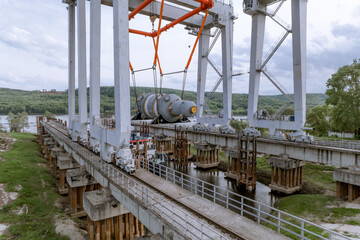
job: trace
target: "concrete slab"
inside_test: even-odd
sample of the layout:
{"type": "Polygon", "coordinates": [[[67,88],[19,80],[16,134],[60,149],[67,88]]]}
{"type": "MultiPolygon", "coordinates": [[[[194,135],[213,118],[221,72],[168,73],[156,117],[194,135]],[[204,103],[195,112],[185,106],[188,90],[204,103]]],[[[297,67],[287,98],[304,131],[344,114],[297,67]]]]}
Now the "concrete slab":
{"type": "Polygon", "coordinates": [[[80,165],[75,161],[71,158],[69,157],[64,157],[61,156],[57,157],[57,164],[60,170],[72,169],[73,168],[78,168],[80,165]]]}
{"type": "Polygon", "coordinates": [[[269,156],[268,161],[269,165],[273,167],[276,167],[282,169],[292,169],[300,167],[305,165],[305,162],[299,160],[288,158],[288,155],[279,154],[281,155],[279,156],[272,156],[274,155],[269,156]]]}
{"type": "Polygon", "coordinates": [[[360,186],[360,172],[351,170],[343,169],[335,169],[333,175],[334,180],[340,182],[346,183],[358,186],[360,186]]]}
{"type": "Polygon", "coordinates": [[[125,214],[131,212],[121,204],[113,197],[112,197],[109,189],[103,188],[104,189],[84,193],[83,204],[85,210],[88,215],[92,221],[97,221],[106,219],[125,214]]]}
{"type": "Polygon", "coordinates": [[[199,168],[206,169],[217,167],[219,167],[217,166],[221,163],[220,162],[208,163],[195,162],[194,165],[199,168]]]}
{"type": "Polygon", "coordinates": [[[186,191],[180,187],[174,184],[172,184],[157,176],[142,169],[137,169],[134,175],[136,177],[140,179],[148,184],[152,186],[156,186],[155,188],[160,191],[167,194],[175,199],[180,199],[180,198],[189,196],[193,195],[193,193],[186,191]]]}
{"type": "Polygon", "coordinates": [[[135,176],[153,187],[164,194],[183,204],[193,211],[205,217],[223,228],[227,229],[244,239],[253,240],[264,239],[265,235],[267,240],[284,240],[288,238],[266,227],[256,223],[231,211],[200,196],[190,192],[170,182],[164,180],[157,176],[142,169],[138,169],[135,174],[135,176]]]}
{"type": "Polygon", "coordinates": [[[287,194],[291,194],[301,190],[302,186],[297,186],[289,188],[283,187],[285,186],[280,186],[275,184],[271,184],[270,183],[269,188],[272,190],[280,192],[287,194]]]}
{"type": "Polygon", "coordinates": [[[91,174],[86,171],[86,168],[82,167],[75,169],[71,169],[66,172],[66,178],[68,183],[71,188],[80,187],[95,184],[97,184],[97,182],[91,175],[91,174]]]}
{"type": "Polygon", "coordinates": [[[227,177],[233,179],[237,180],[235,179],[237,179],[237,175],[233,173],[226,172],[224,173],[225,177],[227,177]]]}

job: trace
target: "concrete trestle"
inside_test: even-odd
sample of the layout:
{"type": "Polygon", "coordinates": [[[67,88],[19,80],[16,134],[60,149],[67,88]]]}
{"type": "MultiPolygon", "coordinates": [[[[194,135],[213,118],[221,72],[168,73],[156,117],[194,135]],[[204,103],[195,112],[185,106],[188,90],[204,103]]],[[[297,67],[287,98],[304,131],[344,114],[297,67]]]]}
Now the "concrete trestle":
{"type": "Polygon", "coordinates": [[[169,137],[163,134],[158,134],[154,136],[154,140],[156,148],[156,153],[159,154],[163,153],[167,155],[168,157],[168,158],[173,154],[172,145],[172,138],[169,137]]]}
{"type": "Polygon", "coordinates": [[[196,161],[194,164],[196,167],[206,169],[216,167],[220,164],[219,157],[219,148],[217,145],[209,144],[206,142],[196,142],[195,141],[194,146],[197,152],[196,157],[196,161]]]}
{"type": "Polygon", "coordinates": [[[305,162],[287,158],[289,156],[285,154],[281,154],[280,157],[274,156],[270,156],[268,159],[269,164],[272,168],[271,173],[271,183],[269,186],[272,190],[281,192],[287,194],[291,194],[301,189],[303,181],[303,167],[305,164],[305,162]]]}
{"type": "Polygon", "coordinates": [[[101,185],[97,183],[95,179],[82,167],[80,167],[75,169],[71,169],[66,172],[66,177],[68,185],[68,197],[72,214],[72,217],[83,217],[88,216],[84,209],[83,202],[83,196],[85,192],[90,192],[96,190],[101,189],[101,185]]]}
{"type": "Polygon", "coordinates": [[[340,199],[346,199],[346,200],[351,202],[360,197],[360,175],[359,171],[343,169],[336,169],[334,172],[334,180],[336,181],[337,185],[337,197],[340,199]]]}
{"type": "Polygon", "coordinates": [[[113,197],[111,195],[111,191],[106,188],[102,188],[104,189],[84,193],[84,207],[89,216],[88,221],[88,229],[90,240],[97,240],[104,239],[109,240],[113,239],[117,240],[130,239],[137,237],[143,236],[145,232],[143,224],[138,221],[128,210],[113,197]]]}

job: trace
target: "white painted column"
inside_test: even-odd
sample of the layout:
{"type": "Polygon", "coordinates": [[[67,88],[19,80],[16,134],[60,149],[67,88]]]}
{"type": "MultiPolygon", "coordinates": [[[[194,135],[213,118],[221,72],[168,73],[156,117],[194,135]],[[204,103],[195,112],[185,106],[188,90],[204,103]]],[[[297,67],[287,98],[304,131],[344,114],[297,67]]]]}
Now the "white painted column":
{"type": "Polygon", "coordinates": [[[296,129],[300,130],[304,125],[306,121],[306,42],[307,20],[307,0],[292,0],[292,22],[293,56],[293,66],[294,88],[294,101],[295,121],[296,129]]]}
{"type": "Polygon", "coordinates": [[[118,138],[117,140],[120,146],[129,144],[131,131],[130,130],[131,125],[130,114],[130,82],[129,59],[129,35],[128,6],[128,1],[114,0],[113,3],[113,14],[114,28],[114,85],[115,107],[116,130],[118,138]]]}
{"type": "Polygon", "coordinates": [[[266,16],[262,14],[257,14],[252,16],[252,23],[251,42],[250,65],[249,87],[248,104],[248,118],[249,126],[252,127],[254,126],[254,120],[256,117],[258,102],[261,72],[256,70],[262,65],[262,61],[264,38],[265,24],[266,16]]]}
{"type": "Polygon", "coordinates": [[[68,51],[69,49],[68,55],[69,59],[68,66],[69,64],[68,77],[68,115],[69,119],[68,121],[69,125],[68,126],[71,131],[72,127],[72,121],[74,120],[75,116],[75,3],[72,3],[68,5],[68,21],[69,25],[68,46],[68,51]]]}
{"type": "Polygon", "coordinates": [[[90,125],[93,126],[94,124],[94,116],[100,117],[100,66],[101,34],[101,0],[91,0],[90,3],[90,125]]]}
{"type": "Polygon", "coordinates": [[[86,62],[86,15],[85,0],[77,0],[77,23],[78,29],[77,27],[78,37],[77,36],[78,44],[78,95],[79,117],[79,124],[83,124],[87,123],[87,85],[86,62]]]}
{"type": "Polygon", "coordinates": [[[222,33],[222,62],[223,84],[223,111],[225,123],[226,124],[231,120],[232,114],[232,61],[233,53],[232,55],[233,47],[233,21],[229,19],[226,26],[221,29],[222,33]]]}
{"type": "Polygon", "coordinates": [[[204,102],[205,91],[207,72],[207,64],[206,55],[209,48],[210,34],[210,29],[206,29],[204,28],[202,33],[199,39],[198,64],[197,88],[197,106],[198,110],[196,114],[196,118],[201,118],[203,116],[204,102]]]}

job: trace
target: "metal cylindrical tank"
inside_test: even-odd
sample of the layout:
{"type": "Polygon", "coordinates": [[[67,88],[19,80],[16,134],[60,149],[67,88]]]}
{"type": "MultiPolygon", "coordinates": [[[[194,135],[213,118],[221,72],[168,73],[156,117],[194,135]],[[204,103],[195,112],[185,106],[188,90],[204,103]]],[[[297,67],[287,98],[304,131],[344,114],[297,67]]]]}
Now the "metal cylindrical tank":
{"type": "Polygon", "coordinates": [[[156,118],[160,116],[168,122],[175,122],[184,117],[194,117],[197,111],[197,108],[194,102],[190,101],[185,101],[181,100],[181,98],[174,94],[157,95],[149,93],[140,97],[138,101],[139,110],[142,118],[152,119],[156,118]]]}

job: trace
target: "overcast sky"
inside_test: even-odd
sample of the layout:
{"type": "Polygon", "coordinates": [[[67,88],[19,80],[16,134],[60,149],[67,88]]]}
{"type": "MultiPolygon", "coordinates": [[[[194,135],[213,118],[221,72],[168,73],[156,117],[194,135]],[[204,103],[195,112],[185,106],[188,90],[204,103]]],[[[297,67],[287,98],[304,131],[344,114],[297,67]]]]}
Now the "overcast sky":
{"type": "MultiPolygon", "coordinates": [[[[12,88],[28,90],[52,89],[63,90],[67,88],[67,7],[58,0],[0,0],[0,87],[12,88]]],[[[338,68],[360,57],[360,0],[337,1],[333,0],[308,0],[308,7],[307,92],[314,93],[323,93],[326,89],[326,82],[338,68]]],[[[194,36],[188,35],[182,24],[162,34],[159,52],[160,59],[164,72],[178,71],[183,70],[195,40],[194,36]]],[[[241,1],[234,1],[234,8],[238,18],[235,22],[234,31],[234,59],[233,66],[234,70],[248,70],[249,64],[251,17],[242,12],[241,1]]],[[[108,86],[113,85],[112,8],[102,6],[102,35],[101,84],[108,86]]],[[[293,92],[292,83],[291,37],[289,37],[269,63],[268,70],[289,92],[293,92]]],[[[153,55],[153,48],[151,39],[140,36],[130,36],[131,43],[130,54],[132,63],[135,69],[151,67],[153,55]]],[[[271,48],[283,34],[281,30],[271,19],[267,19],[264,55],[267,55],[271,48]]],[[[248,75],[233,78],[233,93],[248,93],[248,75]]],[[[196,78],[197,54],[195,55],[189,70],[186,90],[196,90],[196,78]]],[[[148,17],[138,15],[130,24],[132,28],[151,31],[151,24],[148,17]]],[[[164,87],[181,88],[183,76],[180,74],[164,77],[164,87]]],[[[153,79],[151,71],[136,75],[137,86],[153,86],[153,79]]],[[[280,94],[266,79],[262,77],[260,94],[267,94],[280,94]]],[[[279,13],[282,19],[290,24],[290,5],[291,1],[287,1],[279,13]]],[[[221,71],[220,44],[217,44],[210,57],[221,71]]],[[[207,88],[208,92],[217,80],[216,72],[209,70],[207,88]]]]}

